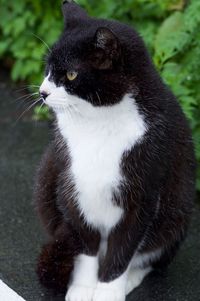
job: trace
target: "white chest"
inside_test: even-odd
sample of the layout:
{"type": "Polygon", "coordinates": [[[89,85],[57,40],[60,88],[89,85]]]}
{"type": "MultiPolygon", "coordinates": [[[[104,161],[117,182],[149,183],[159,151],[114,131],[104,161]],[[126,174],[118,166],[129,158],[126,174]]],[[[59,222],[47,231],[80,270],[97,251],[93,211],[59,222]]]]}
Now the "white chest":
{"type": "Polygon", "coordinates": [[[74,117],[69,120],[66,116],[58,115],[58,124],[62,134],[66,140],[68,145],[72,162],[71,171],[75,182],[75,186],[78,193],[78,200],[77,204],[86,222],[91,226],[95,228],[101,229],[106,232],[111,230],[119,221],[123,214],[123,209],[115,205],[112,201],[113,191],[117,191],[120,181],[124,179],[120,172],[120,165],[123,153],[133,147],[136,142],[144,135],[145,129],[144,122],[138,111],[133,99],[126,96],[119,104],[109,107],[94,108],[92,117],[88,119],[74,112],[74,117]]]}

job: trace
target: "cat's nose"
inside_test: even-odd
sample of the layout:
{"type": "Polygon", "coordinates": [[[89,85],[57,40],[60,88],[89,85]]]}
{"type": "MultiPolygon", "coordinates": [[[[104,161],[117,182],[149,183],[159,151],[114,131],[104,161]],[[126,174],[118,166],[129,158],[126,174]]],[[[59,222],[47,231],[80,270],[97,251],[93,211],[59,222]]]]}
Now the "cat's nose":
{"type": "Polygon", "coordinates": [[[49,94],[48,93],[44,91],[40,91],[40,96],[44,101],[46,99],[49,94]]]}

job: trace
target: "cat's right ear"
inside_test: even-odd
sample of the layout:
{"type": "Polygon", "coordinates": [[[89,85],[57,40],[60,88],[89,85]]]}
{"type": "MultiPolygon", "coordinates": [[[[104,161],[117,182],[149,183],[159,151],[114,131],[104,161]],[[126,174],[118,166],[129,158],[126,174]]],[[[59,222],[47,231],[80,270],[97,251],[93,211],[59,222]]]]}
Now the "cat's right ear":
{"type": "Polygon", "coordinates": [[[81,20],[88,17],[86,12],[77,4],[72,0],[64,0],[62,6],[62,11],[64,19],[65,27],[66,28],[74,27],[79,21],[80,20],[81,20]]]}
{"type": "Polygon", "coordinates": [[[117,37],[116,36],[109,28],[105,27],[99,27],[95,33],[93,45],[94,46],[93,55],[93,65],[97,68],[103,70],[112,68],[114,63],[118,61],[121,55],[121,48],[120,43],[117,37]]]}

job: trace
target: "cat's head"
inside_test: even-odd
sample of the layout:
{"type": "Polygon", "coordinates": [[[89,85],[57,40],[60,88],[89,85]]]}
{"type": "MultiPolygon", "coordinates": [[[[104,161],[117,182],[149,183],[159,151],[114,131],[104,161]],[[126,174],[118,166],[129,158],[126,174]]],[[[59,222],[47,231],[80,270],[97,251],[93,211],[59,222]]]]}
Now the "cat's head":
{"type": "Polygon", "coordinates": [[[45,103],[54,109],[66,109],[69,107],[79,106],[79,112],[84,105],[89,105],[94,107],[101,106],[112,105],[119,102],[125,94],[134,92],[134,83],[135,74],[142,71],[137,63],[131,65],[135,57],[144,55],[145,49],[141,40],[134,31],[127,26],[113,21],[95,19],[87,16],[86,12],[72,1],[64,1],[63,6],[63,12],[65,24],[63,33],[59,39],[52,48],[48,56],[46,70],[45,78],[40,88],[40,93],[45,103]]]}

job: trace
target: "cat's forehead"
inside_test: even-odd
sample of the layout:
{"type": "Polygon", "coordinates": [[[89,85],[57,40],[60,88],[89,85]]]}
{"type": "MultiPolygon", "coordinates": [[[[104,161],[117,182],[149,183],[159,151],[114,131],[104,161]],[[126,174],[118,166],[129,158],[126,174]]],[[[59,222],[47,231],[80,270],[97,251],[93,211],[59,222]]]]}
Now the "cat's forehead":
{"type": "Polygon", "coordinates": [[[68,64],[73,63],[78,64],[85,59],[90,49],[90,45],[91,41],[92,41],[91,36],[85,34],[81,35],[77,35],[72,32],[70,33],[72,34],[63,35],[57,43],[53,46],[51,51],[48,57],[48,60],[49,64],[55,64],[58,66],[61,64],[68,64]]]}

